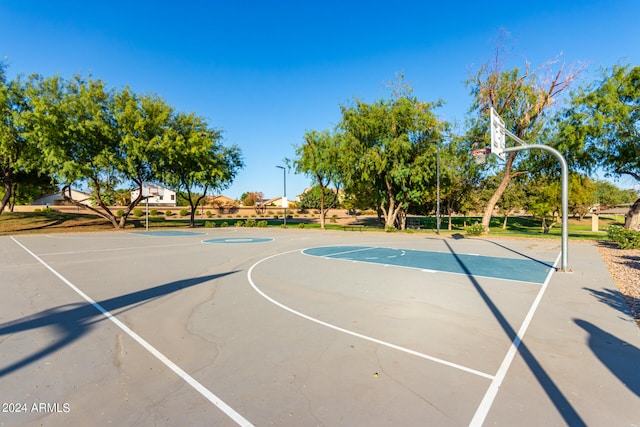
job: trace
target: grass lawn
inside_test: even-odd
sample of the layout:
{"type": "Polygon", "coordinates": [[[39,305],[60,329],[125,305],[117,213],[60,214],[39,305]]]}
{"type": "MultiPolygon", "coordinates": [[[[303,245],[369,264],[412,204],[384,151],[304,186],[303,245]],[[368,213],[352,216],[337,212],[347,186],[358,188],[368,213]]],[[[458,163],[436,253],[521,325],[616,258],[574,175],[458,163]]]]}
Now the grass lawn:
{"type": "MultiPolygon", "coordinates": [[[[104,231],[115,230],[109,222],[95,215],[50,211],[48,212],[5,212],[0,215],[0,235],[31,233],[73,232],[88,231],[104,231]]],[[[493,217],[490,226],[492,236],[527,237],[561,239],[561,224],[555,224],[547,235],[543,233],[540,220],[529,217],[509,217],[506,229],[502,229],[503,217],[493,217]]],[[[606,228],[611,225],[622,225],[623,217],[602,216],[599,223],[600,231],[591,232],[591,218],[580,220],[569,218],[569,237],[573,239],[596,240],[606,240],[606,228]]],[[[184,217],[167,219],[163,216],[154,216],[149,219],[149,228],[164,228],[189,227],[189,219],[184,217]]],[[[204,219],[197,218],[195,223],[200,227],[233,227],[247,220],[247,218],[226,218],[204,219]]],[[[412,233],[436,233],[435,217],[423,217],[418,219],[412,219],[410,225],[416,227],[401,232],[412,233]]],[[[451,230],[448,229],[448,218],[443,218],[440,230],[443,235],[459,233],[465,235],[465,219],[461,217],[452,218],[451,230]]],[[[287,228],[299,228],[320,229],[319,219],[297,218],[287,218],[287,228]]],[[[364,229],[368,231],[381,231],[385,230],[375,217],[360,217],[358,223],[365,225],[364,229]]],[[[125,227],[125,230],[145,228],[145,218],[130,217],[125,227]]],[[[326,223],[326,229],[343,230],[343,222],[334,224],[329,217],[326,223]]],[[[282,219],[267,218],[267,227],[282,227],[283,223],[282,219]]],[[[480,217],[466,217],[466,225],[480,222],[480,217]]],[[[258,218],[251,219],[255,221],[262,221],[258,218]]]]}

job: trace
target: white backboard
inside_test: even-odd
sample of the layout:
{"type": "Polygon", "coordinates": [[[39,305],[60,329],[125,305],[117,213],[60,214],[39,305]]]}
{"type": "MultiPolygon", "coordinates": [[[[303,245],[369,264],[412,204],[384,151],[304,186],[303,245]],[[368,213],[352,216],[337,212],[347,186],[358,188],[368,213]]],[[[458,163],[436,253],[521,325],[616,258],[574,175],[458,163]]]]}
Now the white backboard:
{"type": "Polygon", "coordinates": [[[143,197],[152,197],[163,196],[164,194],[164,187],[151,184],[143,184],[142,189],[142,193],[143,197]]]}
{"type": "Polygon", "coordinates": [[[504,151],[505,147],[505,131],[504,133],[505,126],[504,122],[497,113],[492,106],[490,113],[491,139],[491,153],[497,155],[501,160],[505,161],[505,155],[504,151]]]}

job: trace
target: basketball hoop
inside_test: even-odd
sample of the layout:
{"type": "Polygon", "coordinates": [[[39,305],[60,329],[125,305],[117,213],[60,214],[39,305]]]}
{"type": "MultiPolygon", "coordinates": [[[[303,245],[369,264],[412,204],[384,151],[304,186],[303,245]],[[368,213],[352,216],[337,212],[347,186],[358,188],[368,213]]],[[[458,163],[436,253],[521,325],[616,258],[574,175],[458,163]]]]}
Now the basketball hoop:
{"type": "Polygon", "coordinates": [[[491,149],[489,148],[481,148],[479,149],[475,149],[471,151],[472,156],[473,156],[476,163],[477,164],[485,164],[487,159],[487,156],[491,153],[491,149]]]}

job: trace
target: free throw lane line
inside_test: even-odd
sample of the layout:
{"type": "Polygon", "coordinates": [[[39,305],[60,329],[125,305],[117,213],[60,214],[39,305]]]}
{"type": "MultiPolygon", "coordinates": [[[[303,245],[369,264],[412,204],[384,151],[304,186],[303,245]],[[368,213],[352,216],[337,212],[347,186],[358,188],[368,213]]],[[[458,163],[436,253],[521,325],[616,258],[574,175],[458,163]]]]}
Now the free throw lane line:
{"type": "MultiPolygon", "coordinates": [[[[489,387],[486,392],[469,425],[469,427],[481,427],[483,424],[496,396],[522,341],[537,309],[548,286],[553,273],[556,270],[551,268],[545,281],[539,291],[510,347],[489,387]]],[[[557,267],[561,254],[559,254],[553,266],[557,267]]]]}
{"type": "Polygon", "coordinates": [[[91,298],[50,266],[35,254],[11,236],[11,239],[74,291],[138,343],[161,362],[175,373],[199,393],[222,411],[240,426],[253,426],[248,420],[243,417],[223,401],[159,351],[91,298]]]}

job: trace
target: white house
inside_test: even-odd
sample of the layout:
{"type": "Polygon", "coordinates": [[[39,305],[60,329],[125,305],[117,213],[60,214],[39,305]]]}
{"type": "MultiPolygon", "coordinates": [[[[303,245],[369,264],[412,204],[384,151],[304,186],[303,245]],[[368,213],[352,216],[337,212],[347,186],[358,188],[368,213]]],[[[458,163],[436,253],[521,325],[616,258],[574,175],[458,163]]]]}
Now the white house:
{"type": "MultiPolygon", "coordinates": [[[[143,199],[140,204],[143,205],[149,204],[149,206],[156,206],[173,207],[177,206],[176,192],[162,185],[153,183],[144,182],[142,190],[143,192],[143,196],[148,196],[143,199]]],[[[137,198],[139,193],[139,188],[131,189],[131,199],[133,200],[137,198]]]]}
{"type": "MultiPolygon", "coordinates": [[[[53,206],[68,205],[72,204],[66,201],[65,201],[60,192],[46,195],[36,199],[30,205],[47,206],[53,206]]],[[[93,205],[93,202],[91,201],[90,194],[86,193],[76,190],[71,189],[70,194],[71,198],[79,202],[84,205],[91,206],[93,205]]]]}

